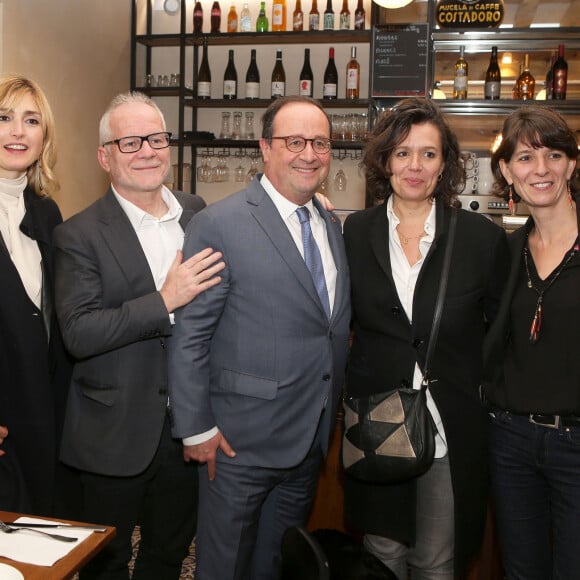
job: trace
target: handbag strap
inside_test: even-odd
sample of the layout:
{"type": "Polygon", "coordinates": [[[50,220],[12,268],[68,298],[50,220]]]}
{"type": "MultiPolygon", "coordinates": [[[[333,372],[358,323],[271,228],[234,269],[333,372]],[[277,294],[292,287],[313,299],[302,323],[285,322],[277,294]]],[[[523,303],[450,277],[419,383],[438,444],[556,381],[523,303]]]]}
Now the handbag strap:
{"type": "Polygon", "coordinates": [[[443,265],[434,312],[433,320],[425,362],[422,383],[422,387],[426,388],[429,383],[428,375],[430,362],[435,346],[437,339],[443,307],[444,299],[446,291],[454,239],[457,219],[457,212],[455,208],[451,208],[451,216],[449,229],[447,238],[443,265]]]}

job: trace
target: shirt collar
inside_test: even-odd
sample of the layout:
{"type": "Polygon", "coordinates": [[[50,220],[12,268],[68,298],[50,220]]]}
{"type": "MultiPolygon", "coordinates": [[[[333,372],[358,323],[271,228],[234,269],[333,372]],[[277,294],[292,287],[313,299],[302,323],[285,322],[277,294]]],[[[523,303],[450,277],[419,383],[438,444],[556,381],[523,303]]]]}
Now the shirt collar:
{"type": "MultiPolygon", "coordinates": [[[[432,242],[434,238],[436,221],[436,213],[435,209],[437,201],[433,198],[431,209],[425,221],[424,230],[426,234],[422,239],[422,241],[427,241],[432,242]]],[[[389,223],[389,233],[392,234],[400,222],[400,220],[393,210],[393,194],[387,198],[387,215],[389,223]]]]}
{"type": "Polygon", "coordinates": [[[310,211],[311,219],[316,222],[321,218],[311,198],[304,206],[300,206],[290,201],[277,191],[265,174],[260,179],[260,183],[276,207],[282,218],[286,220],[294,215],[297,220],[296,211],[297,207],[306,207],[310,211]]]}
{"type": "Polygon", "coordinates": [[[169,209],[164,216],[157,218],[146,212],[119,194],[111,183],[111,188],[117,200],[130,221],[134,229],[138,229],[147,221],[154,221],[161,222],[174,220],[178,221],[182,215],[183,209],[171,191],[166,186],[162,186],[161,191],[161,195],[163,200],[169,209]]]}

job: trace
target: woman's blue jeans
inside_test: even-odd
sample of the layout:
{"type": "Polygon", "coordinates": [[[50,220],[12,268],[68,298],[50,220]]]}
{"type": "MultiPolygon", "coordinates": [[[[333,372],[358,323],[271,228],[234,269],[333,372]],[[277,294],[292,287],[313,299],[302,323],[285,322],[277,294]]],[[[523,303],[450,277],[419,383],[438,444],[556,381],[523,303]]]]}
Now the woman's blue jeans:
{"type": "Polygon", "coordinates": [[[580,577],[580,427],[548,427],[532,423],[527,416],[516,415],[494,408],[490,413],[491,424],[490,435],[491,475],[497,525],[505,573],[508,580],[569,580],[580,577]]]}

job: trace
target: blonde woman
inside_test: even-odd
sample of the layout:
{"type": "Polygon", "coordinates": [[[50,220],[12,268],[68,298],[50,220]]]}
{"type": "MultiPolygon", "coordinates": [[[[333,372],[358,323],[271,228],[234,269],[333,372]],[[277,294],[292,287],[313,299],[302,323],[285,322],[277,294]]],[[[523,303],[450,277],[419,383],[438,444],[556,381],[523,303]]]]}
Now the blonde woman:
{"type": "Polygon", "coordinates": [[[53,168],[56,160],[53,116],[45,95],[35,82],[19,75],[9,75],[0,78],[0,268],[2,279],[0,290],[0,479],[0,509],[41,514],[53,513],[55,475],[57,462],[57,425],[60,421],[57,409],[61,408],[68,379],[68,366],[52,307],[52,261],[51,234],[54,227],[62,221],[59,209],[49,195],[59,187],[53,168]]]}

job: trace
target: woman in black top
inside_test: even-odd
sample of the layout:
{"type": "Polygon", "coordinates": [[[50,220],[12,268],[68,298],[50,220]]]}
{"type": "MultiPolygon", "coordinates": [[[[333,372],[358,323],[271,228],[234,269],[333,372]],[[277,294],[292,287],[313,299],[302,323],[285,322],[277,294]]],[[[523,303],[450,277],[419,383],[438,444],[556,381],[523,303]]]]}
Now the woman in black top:
{"type": "Polygon", "coordinates": [[[487,339],[485,392],[490,404],[491,429],[490,434],[491,468],[497,523],[506,575],[510,579],[576,579],[580,573],[580,244],[578,236],[580,217],[576,196],[580,188],[574,179],[578,154],[576,138],[561,116],[546,107],[525,106],[511,114],[504,123],[502,143],[491,159],[498,188],[504,190],[511,203],[523,198],[532,214],[525,225],[511,236],[512,269],[500,311],[487,339]]]}

